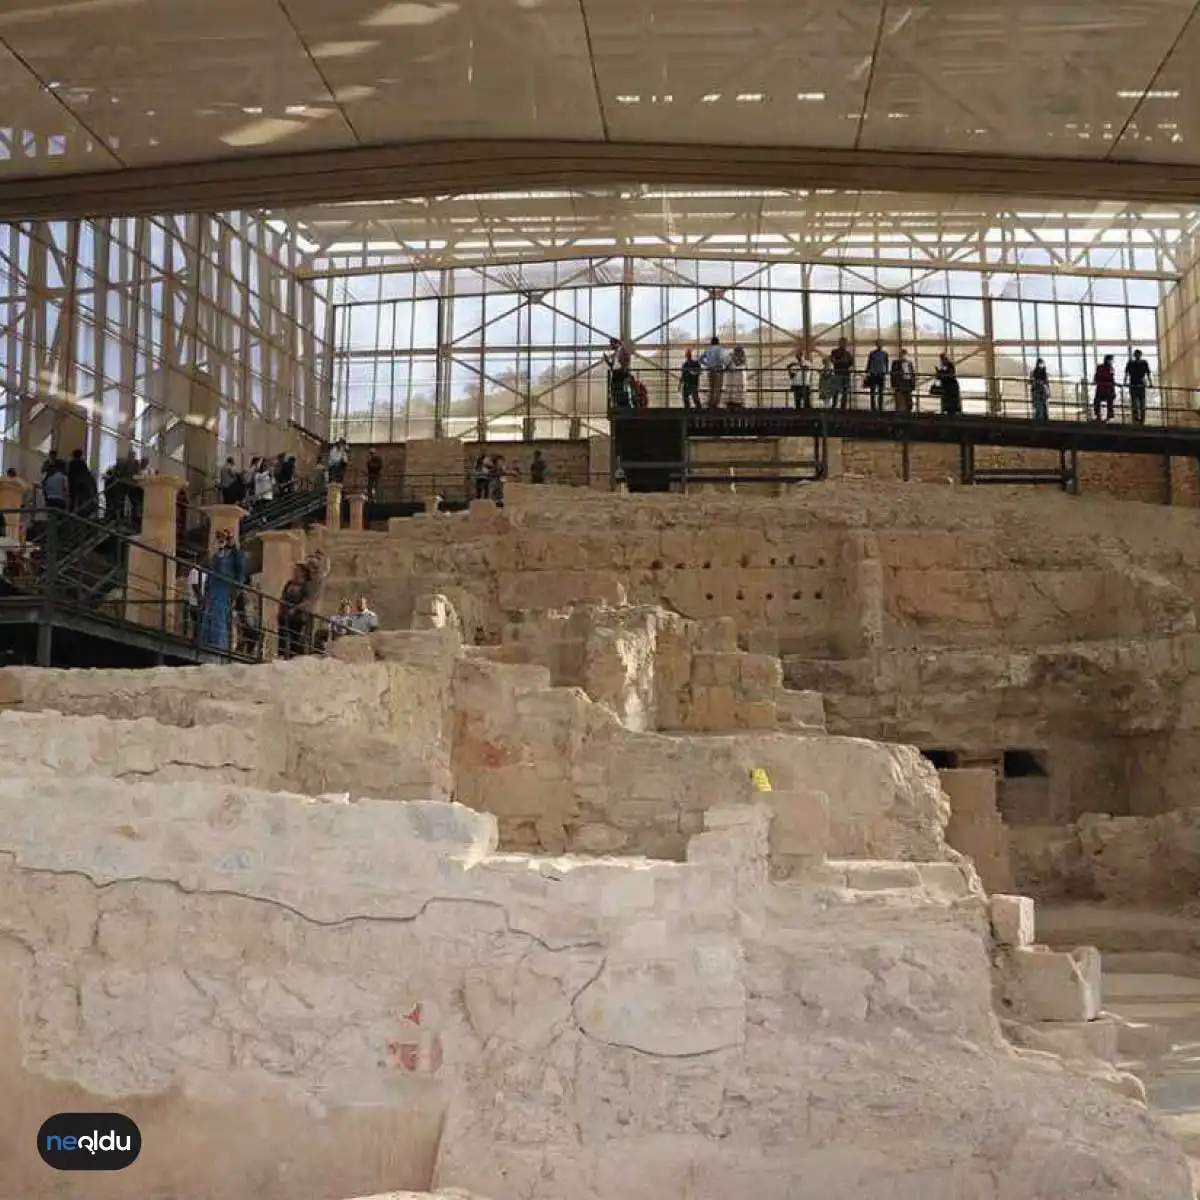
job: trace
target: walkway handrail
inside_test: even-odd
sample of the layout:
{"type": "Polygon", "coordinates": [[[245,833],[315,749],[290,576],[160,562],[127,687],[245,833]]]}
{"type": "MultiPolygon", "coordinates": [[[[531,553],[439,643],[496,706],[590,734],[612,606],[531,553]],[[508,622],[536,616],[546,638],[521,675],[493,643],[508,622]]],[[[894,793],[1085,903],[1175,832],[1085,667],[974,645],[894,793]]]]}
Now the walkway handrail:
{"type": "Polygon", "coordinates": [[[47,619],[55,608],[83,613],[111,625],[156,634],[165,650],[189,645],[198,658],[255,663],[269,657],[269,638],[278,637],[280,657],[326,652],[333,635],[329,620],[309,611],[280,630],[280,602],[245,581],[230,581],[208,569],[168,554],[106,524],[45,508],[0,510],[0,528],[21,533],[0,540],[0,605],[40,600],[47,619]],[[114,539],[124,568],[124,594],[117,601],[92,596],[95,580],[78,564],[65,563],[58,550],[58,534],[68,520],[76,527],[85,527],[104,540],[114,539]],[[188,576],[194,568],[201,572],[205,602],[195,611],[187,596],[188,576]],[[228,605],[217,606],[215,589],[228,582],[228,605]],[[24,537],[28,529],[44,525],[47,535],[34,541],[24,537]]]}
{"type": "MultiPolygon", "coordinates": [[[[1193,428],[1200,424],[1200,390],[1157,384],[1138,390],[1123,379],[1124,364],[1118,364],[1112,396],[1112,418],[1108,417],[1108,398],[1101,397],[1099,419],[1096,415],[1096,386],[1092,381],[1050,376],[1045,396],[1035,401],[1031,377],[955,374],[963,412],[1017,419],[1071,421],[1109,419],[1164,428],[1193,428]]],[[[720,408],[729,407],[731,396],[746,409],[800,407],[803,403],[795,389],[806,388],[809,407],[869,409],[873,397],[862,361],[847,375],[824,375],[816,366],[793,381],[786,361],[761,368],[746,367],[744,387],[739,390],[731,372],[721,372],[720,408]]],[[[888,375],[884,380],[880,405],[883,411],[944,412],[941,395],[935,394],[941,377],[925,372],[914,376],[910,408],[897,408],[900,401],[888,375]]],[[[650,408],[683,408],[678,367],[635,367],[631,375],[647,387],[650,408]]],[[[632,392],[619,385],[609,398],[611,408],[631,407],[632,392]]],[[[707,408],[712,398],[707,371],[701,373],[698,407],[707,408]]]]}

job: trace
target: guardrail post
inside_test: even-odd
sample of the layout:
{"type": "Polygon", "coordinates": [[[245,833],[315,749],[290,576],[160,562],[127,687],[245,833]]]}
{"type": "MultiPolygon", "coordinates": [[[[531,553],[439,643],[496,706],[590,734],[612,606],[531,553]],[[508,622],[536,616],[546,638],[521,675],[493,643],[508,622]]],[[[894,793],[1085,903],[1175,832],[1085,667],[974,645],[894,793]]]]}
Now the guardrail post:
{"type": "Polygon", "coordinates": [[[43,580],[43,603],[37,633],[37,662],[40,667],[50,667],[52,663],[54,614],[57,586],[60,530],[58,524],[59,512],[43,510],[47,520],[43,580]]]}
{"type": "Polygon", "coordinates": [[[31,490],[31,485],[22,478],[10,476],[0,476],[0,536],[16,539],[20,539],[20,513],[22,502],[31,490]]]}

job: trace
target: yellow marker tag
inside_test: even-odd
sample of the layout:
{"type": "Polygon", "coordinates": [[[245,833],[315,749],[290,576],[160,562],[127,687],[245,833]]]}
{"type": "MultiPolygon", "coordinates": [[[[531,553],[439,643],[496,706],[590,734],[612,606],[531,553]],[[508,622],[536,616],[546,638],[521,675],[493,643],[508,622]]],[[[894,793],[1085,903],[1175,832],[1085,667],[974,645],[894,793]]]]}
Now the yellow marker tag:
{"type": "Polygon", "coordinates": [[[773,791],[771,783],[767,774],[763,768],[754,768],[751,774],[752,783],[756,791],[763,793],[769,793],[773,791]]]}

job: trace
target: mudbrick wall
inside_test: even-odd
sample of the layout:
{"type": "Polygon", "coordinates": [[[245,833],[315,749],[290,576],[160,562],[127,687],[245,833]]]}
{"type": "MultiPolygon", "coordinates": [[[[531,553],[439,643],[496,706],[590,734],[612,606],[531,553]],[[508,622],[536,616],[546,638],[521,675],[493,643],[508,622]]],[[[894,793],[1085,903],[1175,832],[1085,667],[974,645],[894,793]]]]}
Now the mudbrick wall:
{"type": "MultiPolygon", "coordinates": [[[[509,464],[519,466],[526,481],[532,450],[540,447],[549,465],[551,482],[584,487],[597,459],[587,439],[476,443],[447,438],[383,444],[377,447],[385,463],[382,493],[387,499],[424,500],[428,482],[436,475],[443,492],[455,499],[463,498],[464,486],[460,476],[481,452],[503,454],[509,464]]],[[[1167,459],[1160,456],[1086,453],[1077,457],[1080,492],[1092,498],[1194,507],[1200,506],[1200,472],[1194,459],[1167,459]]],[[[833,478],[853,478],[886,483],[905,479],[904,452],[899,444],[832,439],[830,443],[830,471],[833,478]]],[[[696,465],[737,460],[764,462],[788,461],[811,456],[812,440],[760,439],[745,443],[694,443],[693,454],[696,465]]],[[[908,479],[913,482],[940,483],[959,477],[959,452],[957,446],[913,445],[908,449],[908,479]]],[[[977,467],[1059,468],[1058,452],[1002,447],[978,447],[975,460],[977,467]]],[[[353,446],[347,487],[358,489],[365,485],[365,464],[369,446],[353,446]]],[[[738,495],[772,495],[779,491],[776,485],[738,484],[738,495]]],[[[700,485],[700,491],[717,492],[719,485],[700,485]]],[[[602,458],[602,472],[607,476],[608,464],[602,458]]]]}
{"type": "Polygon", "coordinates": [[[388,625],[406,625],[421,593],[444,592],[460,610],[468,639],[501,642],[517,613],[587,603],[658,605],[691,620],[731,622],[743,650],[782,657],[787,686],[824,695],[832,732],[998,756],[1011,748],[1035,754],[1046,767],[1046,781],[1002,788],[1001,808],[1008,820],[1067,822],[1088,811],[1148,815],[1191,803],[1189,781],[1200,763],[1195,600],[1200,592],[1200,518],[1192,511],[1098,501],[1041,491],[841,482],[812,487],[786,498],[619,496],[561,489],[515,488],[503,513],[486,503],[461,516],[396,521],[388,534],[340,534],[326,541],[334,563],[333,595],[365,587],[388,625]]]}
{"type": "Polygon", "coordinates": [[[1200,592],[1200,517],[1191,511],[1105,502],[1021,489],[967,489],[945,485],[840,483],[810,487],[784,498],[620,496],[577,489],[514,487],[503,513],[485,504],[469,514],[395,521],[389,534],[339,534],[328,537],[338,594],[365,586],[390,625],[407,625],[415,596],[435,591],[449,595],[464,614],[496,633],[510,612],[615,598],[661,605],[692,619],[732,617],[747,648],[815,657],[854,657],[873,648],[1006,645],[1018,647],[1170,632],[1194,625],[1193,605],[1200,592]]]}

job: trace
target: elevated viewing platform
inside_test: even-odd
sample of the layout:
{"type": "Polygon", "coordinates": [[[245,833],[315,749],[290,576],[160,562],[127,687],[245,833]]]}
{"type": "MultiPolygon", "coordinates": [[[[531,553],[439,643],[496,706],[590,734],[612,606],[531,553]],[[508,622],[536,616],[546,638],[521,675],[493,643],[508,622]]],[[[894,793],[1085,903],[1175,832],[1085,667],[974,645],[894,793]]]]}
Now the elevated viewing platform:
{"type": "Polygon", "coordinates": [[[1075,459],[1081,452],[1200,459],[1200,417],[1191,391],[1156,388],[1139,421],[1135,419],[1124,388],[1120,388],[1109,420],[1104,403],[1098,420],[1084,400],[1049,402],[1045,417],[1033,418],[1028,400],[968,401],[974,411],[940,412],[936,395],[913,395],[911,411],[898,411],[889,391],[880,407],[871,408],[866,393],[853,390],[846,406],[815,400],[808,406],[785,403],[789,389],[777,387],[759,390],[754,406],[612,407],[613,475],[634,490],[666,490],[691,484],[736,481],[748,483],[802,483],[827,478],[829,440],[891,443],[901,446],[907,479],[908,446],[924,445],[958,446],[961,483],[1056,483],[1071,491],[1077,477],[1075,459]],[[1058,453],[1059,466],[976,467],[976,449],[985,447],[1058,453]],[[753,439],[813,441],[811,455],[750,460],[731,443],[753,439]],[[732,444],[726,455],[710,444],[727,440],[732,444]],[[697,455],[697,443],[708,443],[703,456],[697,455]]]}

